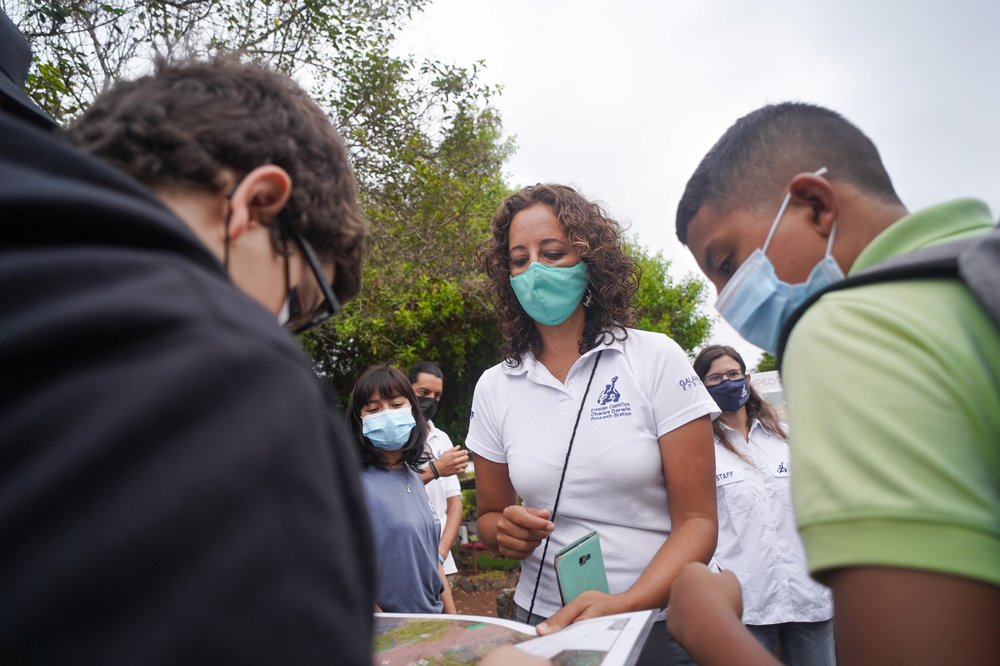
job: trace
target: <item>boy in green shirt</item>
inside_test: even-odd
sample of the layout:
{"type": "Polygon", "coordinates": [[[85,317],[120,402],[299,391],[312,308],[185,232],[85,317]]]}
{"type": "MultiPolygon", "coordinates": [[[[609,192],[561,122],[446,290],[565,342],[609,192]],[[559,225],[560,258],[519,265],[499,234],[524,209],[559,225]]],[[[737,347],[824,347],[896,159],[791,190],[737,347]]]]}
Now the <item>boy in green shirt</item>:
{"type": "MultiPolygon", "coordinates": [[[[806,312],[787,341],[783,375],[790,417],[795,508],[811,571],[834,591],[838,656],[842,663],[994,663],[1000,653],[1000,437],[1000,337],[989,318],[959,279],[926,279],[873,284],[827,294],[806,312]]],[[[910,215],[897,196],[873,142],[837,113],[810,105],[789,103],[765,107],[740,119],[709,152],[691,178],[678,209],[677,233],[719,292],[719,311],[745,338],[773,353],[783,321],[811,294],[874,263],[927,246],[986,232],[994,225],[987,207],[977,201],[956,201],[910,215]]],[[[720,663],[738,653],[740,663],[771,663],[743,634],[731,607],[733,579],[694,569],[672,595],[670,628],[701,664],[720,663]],[[732,628],[731,641],[717,640],[720,624],[732,628]],[[698,635],[711,625],[711,638],[698,635]]]]}

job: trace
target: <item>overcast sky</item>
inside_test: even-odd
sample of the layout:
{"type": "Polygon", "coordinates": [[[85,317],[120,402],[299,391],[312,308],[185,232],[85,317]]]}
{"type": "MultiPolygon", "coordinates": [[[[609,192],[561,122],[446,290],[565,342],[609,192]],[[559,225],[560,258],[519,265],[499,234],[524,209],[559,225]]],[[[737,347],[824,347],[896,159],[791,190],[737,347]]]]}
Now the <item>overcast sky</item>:
{"type": "MultiPolygon", "coordinates": [[[[495,104],[519,148],[508,164],[509,183],[561,182],[574,185],[588,197],[603,202],[647,250],[661,250],[671,261],[675,279],[699,269],[674,234],[674,212],[686,181],[706,151],[738,117],[766,103],[795,100],[818,103],[842,113],[875,140],[903,202],[912,210],[960,196],[982,197],[1000,215],[1000,45],[1000,3],[992,1],[907,2],[878,0],[826,2],[671,1],[667,2],[560,0],[436,0],[406,28],[398,43],[401,51],[461,64],[485,60],[484,81],[504,86],[495,104]]],[[[735,345],[752,367],[761,352],[741,339],[714,313],[715,291],[710,285],[707,310],[716,320],[712,342],[735,345]]]]}

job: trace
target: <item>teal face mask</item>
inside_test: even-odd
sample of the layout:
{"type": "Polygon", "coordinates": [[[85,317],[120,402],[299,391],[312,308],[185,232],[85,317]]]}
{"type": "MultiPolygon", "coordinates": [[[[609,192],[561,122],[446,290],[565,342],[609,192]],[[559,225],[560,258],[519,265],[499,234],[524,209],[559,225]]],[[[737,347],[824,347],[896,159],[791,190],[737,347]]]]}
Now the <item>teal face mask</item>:
{"type": "Polygon", "coordinates": [[[524,272],[510,278],[512,288],[520,304],[531,318],[540,324],[551,326],[560,324],[567,320],[580,302],[589,283],[588,268],[582,260],[572,267],[556,267],[533,261],[524,272]]]}

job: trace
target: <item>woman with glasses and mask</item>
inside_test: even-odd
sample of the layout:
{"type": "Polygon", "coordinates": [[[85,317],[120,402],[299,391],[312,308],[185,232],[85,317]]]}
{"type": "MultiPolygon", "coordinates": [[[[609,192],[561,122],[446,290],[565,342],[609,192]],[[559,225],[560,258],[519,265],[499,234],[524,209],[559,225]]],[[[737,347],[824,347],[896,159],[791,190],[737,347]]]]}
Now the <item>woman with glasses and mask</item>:
{"type": "MultiPolygon", "coordinates": [[[[479,259],[488,277],[487,287],[506,340],[503,362],[487,370],[477,383],[466,445],[475,453],[479,533],[485,545],[502,556],[524,561],[515,596],[519,620],[536,624],[543,635],[579,619],[666,606],[672,579],[686,562],[707,561],[714,549],[717,528],[713,477],[714,469],[710,419],[718,410],[695,376],[685,352],[666,335],[628,328],[636,321],[631,303],[640,282],[636,262],[625,252],[621,228],[601,207],[565,185],[535,185],[506,199],[492,221],[490,239],[480,248],[479,259]],[[609,591],[589,590],[564,604],[552,563],[558,550],[592,531],[598,532],[609,591]]],[[[639,662],[667,664],[686,657],[677,645],[668,645],[664,626],[654,627],[639,662]]]]}
{"type": "Polygon", "coordinates": [[[790,495],[790,460],[786,433],[773,408],[753,389],[742,356],[730,346],[713,345],[703,348],[692,365],[723,413],[713,424],[716,447],[716,477],[719,524],[718,546],[713,560],[719,567],[733,572],[741,583],[743,600],[743,621],[760,642],[786,664],[815,666],[835,664],[832,624],[833,609],[830,591],[809,577],[803,546],[798,535],[790,495]]]}
{"type": "Polygon", "coordinates": [[[419,474],[420,466],[427,461],[425,450],[427,426],[408,378],[400,371],[387,365],[375,365],[365,371],[355,384],[348,403],[348,424],[356,440],[362,461],[362,484],[375,538],[376,582],[376,611],[408,613],[454,613],[455,609],[438,554],[440,522],[433,510],[419,474]]]}

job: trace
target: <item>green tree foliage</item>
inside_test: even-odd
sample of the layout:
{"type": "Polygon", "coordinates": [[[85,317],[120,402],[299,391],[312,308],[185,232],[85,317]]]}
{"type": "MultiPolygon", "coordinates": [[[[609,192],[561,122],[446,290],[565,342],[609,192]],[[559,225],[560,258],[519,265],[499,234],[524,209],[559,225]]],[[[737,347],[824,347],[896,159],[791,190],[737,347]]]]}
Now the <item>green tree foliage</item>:
{"type": "Polygon", "coordinates": [[[29,92],[57,120],[70,119],[117,80],[147,73],[156,54],[169,61],[190,56],[206,56],[235,51],[295,76],[300,81],[312,80],[317,87],[335,96],[354,70],[354,61],[385,50],[404,21],[426,4],[426,0],[341,0],[333,3],[314,0],[1,0],[0,5],[29,39],[38,63],[28,83],[29,92]]]}
{"type": "Polygon", "coordinates": [[[776,358],[772,355],[766,352],[764,352],[758,361],[754,370],[754,372],[764,372],[771,371],[776,369],[776,358]]]}
{"type": "MultiPolygon", "coordinates": [[[[59,121],[68,121],[117,80],[149,73],[155,54],[169,61],[235,51],[294,76],[327,111],[347,142],[359,184],[359,198],[372,223],[371,251],[365,267],[362,293],[336,319],[301,340],[316,362],[317,372],[333,383],[343,399],[358,375],[372,363],[390,362],[404,369],[422,359],[439,361],[446,375],[446,394],[436,421],[458,442],[464,442],[473,387],[482,371],[499,361],[501,340],[474,264],[475,249],[488,233],[489,220],[510,189],[503,180],[503,166],[513,149],[490,102],[498,90],[481,82],[482,62],[464,67],[394,55],[392,39],[409,16],[423,8],[428,0],[70,0],[0,0],[0,4],[29,38],[37,59],[27,87],[36,100],[59,121]]],[[[668,333],[690,352],[708,336],[709,320],[696,312],[704,297],[702,283],[688,277],[676,284],[668,275],[669,261],[633,246],[644,273],[637,301],[641,327],[668,333]]]]}
{"type": "Polygon", "coordinates": [[[634,301],[637,315],[637,328],[665,333],[673,339],[690,355],[705,342],[711,332],[711,319],[698,311],[705,300],[705,283],[691,275],[686,276],[679,282],[675,282],[669,274],[670,262],[659,252],[651,255],[634,242],[627,245],[630,255],[635,258],[641,270],[640,284],[634,301]]]}

